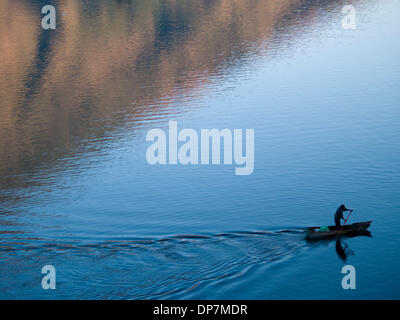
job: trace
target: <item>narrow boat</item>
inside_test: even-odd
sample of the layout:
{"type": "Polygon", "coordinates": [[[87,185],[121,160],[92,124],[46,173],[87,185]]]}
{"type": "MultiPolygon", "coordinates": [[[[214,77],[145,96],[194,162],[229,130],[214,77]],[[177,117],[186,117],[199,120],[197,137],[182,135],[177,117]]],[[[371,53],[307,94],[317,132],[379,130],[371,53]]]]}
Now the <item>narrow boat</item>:
{"type": "Polygon", "coordinates": [[[328,226],[327,229],[319,227],[310,227],[306,229],[306,239],[310,240],[314,240],[327,238],[334,237],[347,236],[349,237],[358,235],[369,234],[367,230],[372,222],[371,220],[367,222],[361,222],[342,226],[339,228],[335,226],[328,226]]]}

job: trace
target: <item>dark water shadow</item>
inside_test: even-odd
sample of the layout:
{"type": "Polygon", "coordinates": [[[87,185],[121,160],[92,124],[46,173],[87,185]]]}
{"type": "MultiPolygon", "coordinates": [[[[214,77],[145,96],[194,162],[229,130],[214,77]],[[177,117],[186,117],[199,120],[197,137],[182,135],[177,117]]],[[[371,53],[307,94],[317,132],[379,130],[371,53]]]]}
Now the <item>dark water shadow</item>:
{"type": "Polygon", "coordinates": [[[354,251],[350,248],[345,240],[349,238],[362,237],[368,237],[372,238],[373,237],[370,231],[365,230],[356,234],[352,234],[344,236],[339,236],[331,238],[325,239],[307,239],[306,242],[312,246],[328,245],[334,241],[335,241],[335,250],[338,258],[344,262],[346,262],[349,257],[355,255],[354,251]]]}

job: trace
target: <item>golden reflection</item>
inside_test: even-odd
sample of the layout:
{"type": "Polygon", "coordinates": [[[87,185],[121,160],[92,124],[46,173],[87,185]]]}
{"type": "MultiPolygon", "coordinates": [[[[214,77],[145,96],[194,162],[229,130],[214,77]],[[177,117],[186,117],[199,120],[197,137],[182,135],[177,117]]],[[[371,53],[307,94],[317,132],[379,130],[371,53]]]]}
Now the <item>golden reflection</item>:
{"type": "Polygon", "coordinates": [[[40,170],[51,167],[54,161],[74,153],[77,143],[90,137],[102,137],[108,131],[123,125],[127,117],[139,121],[145,117],[157,117],[168,104],[160,102],[168,97],[198,94],[203,86],[210,82],[210,77],[219,74],[224,63],[249,51],[253,45],[269,38],[279,26],[291,20],[287,17],[302,0],[260,0],[244,1],[240,0],[154,1],[100,1],[87,3],[80,1],[60,1],[57,6],[58,30],[41,30],[40,25],[40,7],[28,1],[2,0],[0,4],[0,96],[0,188],[5,189],[24,186],[28,183],[26,177],[40,170]],[[151,108],[139,107],[152,104],[151,108]]]}

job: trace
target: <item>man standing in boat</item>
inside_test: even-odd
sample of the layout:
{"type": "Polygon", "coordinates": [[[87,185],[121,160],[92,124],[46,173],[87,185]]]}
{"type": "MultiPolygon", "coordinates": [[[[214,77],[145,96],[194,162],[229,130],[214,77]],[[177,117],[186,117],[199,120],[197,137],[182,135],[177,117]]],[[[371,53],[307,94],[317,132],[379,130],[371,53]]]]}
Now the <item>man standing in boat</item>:
{"type": "Polygon", "coordinates": [[[343,214],[343,213],[347,211],[352,212],[354,211],[351,209],[347,209],[344,204],[343,204],[338,207],[334,216],[335,224],[337,228],[340,228],[340,219],[341,219],[345,220],[343,214]]]}

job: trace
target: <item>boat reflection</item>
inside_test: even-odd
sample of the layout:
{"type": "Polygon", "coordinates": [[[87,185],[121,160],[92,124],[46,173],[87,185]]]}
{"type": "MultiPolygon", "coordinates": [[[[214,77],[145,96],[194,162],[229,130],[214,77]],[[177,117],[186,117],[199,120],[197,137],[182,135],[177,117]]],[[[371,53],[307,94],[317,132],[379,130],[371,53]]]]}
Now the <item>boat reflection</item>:
{"type": "MultiPolygon", "coordinates": [[[[350,256],[354,255],[354,251],[349,248],[347,243],[345,241],[344,242],[342,237],[337,237],[336,242],[335,249],[338,256],[343,262],[346,262],[347,258],[350,256]]],[[[349,236],[346,238],[350,238],[359,236],[363,236],[372,237],[370,231],[366,230],[362,233],[357,235],[349,236]]]]}
{"type": "Polygon", "coordinates": [[[347,259],[349,255],[354,255],[354,252],[348,247],[347,243],[343,242],[343,245],[341,240],[340,238],[336,240],[336,247],[335,245],[336,252],[339,258],[345,262],[347,259]]]}
{"type": "Polygon", "coordinates": [[[368,237],[372,237],[372,236],[371,232],[367,230],[364,230],[360,233],[354,234],[350,234],[338,236],[334,238],[312,239],[306,239],[309,244],[320,246],[318,245],[323,245],[327,246],[331,244],[333,240],[337,243],[335,243],[335,248],[338,258],[344,262],[346,262],[347,258],[350,256],[354,255],[354,251],[350,249],[346,241],[343,240],[346,238],[351,238],[363,236],[368,237]]]}

